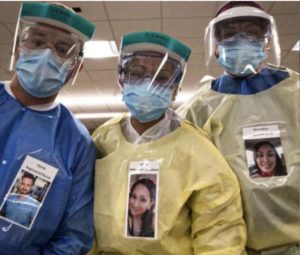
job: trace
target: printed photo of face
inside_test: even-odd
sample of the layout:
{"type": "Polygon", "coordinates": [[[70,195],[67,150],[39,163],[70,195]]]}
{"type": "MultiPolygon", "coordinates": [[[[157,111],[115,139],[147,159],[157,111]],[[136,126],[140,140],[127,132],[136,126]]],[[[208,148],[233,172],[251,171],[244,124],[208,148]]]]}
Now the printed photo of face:
{"type": "Polygon", "coordinates": [[[256,161],[257,165],[262,172],[265,173],[270,173],[275,171],[276,163],[276,153],[274,150],[271,146],[266,144],[259,147],[256,153],[256,161]]]}
{"type": "Polygon", "coordinates": [[[31,191],[34,183],[33,179],[26,177],[22,177],[20,181],[19,188],[19,193],[22,195],[28,195],[31,191]]]}
{"type": "Polygon", "coordinates": [[[151,197],[149,189],[144,185],[142,184],[137,184],[130,195],[129,202],[129,206],[130,212],[133,217],[135,217],[143,215],[146,211],[150,209],[152,205],[151,197]]]}

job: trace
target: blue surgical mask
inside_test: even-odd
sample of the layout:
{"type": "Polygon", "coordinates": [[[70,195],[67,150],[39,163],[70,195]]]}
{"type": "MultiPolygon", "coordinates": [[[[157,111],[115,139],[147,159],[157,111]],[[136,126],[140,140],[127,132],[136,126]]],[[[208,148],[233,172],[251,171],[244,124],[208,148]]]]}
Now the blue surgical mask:
{"type": "Polygon", "coordinates": [[[53,54],[51,49],[42,49],[44,50],[29,51],[31,50],[21,52],[20,56],[16,64],[16,70],[18,78],[22,87],[26,92],[35,97],[39,98],[43,98],[51,96],[57,93],[64,85],[69,72],[69,69],[58,61],[57,57],[53,54]]]}
{"type": "Polygon", "coordinates": [[[242,37],[237,37],[234,41],[226,42],[222,42],[218,47],[218,51],[219,55],[218,59],[218,63],[225,68],[225,70],[229,73],[239,77],[245,77],[251,74],[256,73],[256,69],[260,64],[266,57],[265,53],[263,49],[263,42],[259,41],[250,41],[242,37]]]}
{"type": "Polygon", "coordinates": [[[154,86],[153,83],[150,87],[149,85],[152,80],[147,78],[140,83],[136,84],[125,83],[123,86],[123,100],[126,104],[132,116],[138,120],[142,123],[150,122],[159,118],[164,114],[169,107],[172,101],[172,95],[173,90],[168,87],[154,86]]]}

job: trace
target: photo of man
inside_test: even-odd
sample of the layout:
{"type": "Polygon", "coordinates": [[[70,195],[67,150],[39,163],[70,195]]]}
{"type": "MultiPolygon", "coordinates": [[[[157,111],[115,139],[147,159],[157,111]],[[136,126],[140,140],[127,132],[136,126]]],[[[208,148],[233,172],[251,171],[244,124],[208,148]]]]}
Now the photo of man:
{"type": "Polygon", "coordinates": [[[23,171],[23,175],[20,177],[19,182],[14,186],[17,186],[17,191],[8,193],[5,199],[5,202],[2,207],[0,212],[1,216],[11,221],[26,227],[30,226],[41,204],[34,198],[30,195],[34,186],[36,179],[33,174],[23,171]]]}

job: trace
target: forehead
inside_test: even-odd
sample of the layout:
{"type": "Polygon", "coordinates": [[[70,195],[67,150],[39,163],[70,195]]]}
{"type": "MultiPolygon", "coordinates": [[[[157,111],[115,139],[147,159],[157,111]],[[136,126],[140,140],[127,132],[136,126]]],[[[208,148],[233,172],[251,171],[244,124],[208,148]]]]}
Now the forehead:
{"type": "Polygon", "coordinates": [[[150,195],[150,193],[148,189],[145,185],[141,184],[137,184],[133,191],[136,192],[137,192],[144,195],[150,195]]]}
{"type": "Polygon", "coordinates": [[[55,26],[43,23],[37,23],[36,25],[31,27],[32,30],[33,28],[33,31],[37,31],[47,33],[55,32],[53,33],[57,32],[62,33],[66,35],[70,35],[70,32],[62,28],[55,26]]]}
{"type": "Polygon", "coordinates": [[[264,151],[269,150],[273,150],[272,146],[267,144],[263,144],[265,145],[261,145],[258,149],[258,151],[264,151]]]}
{"type": "Polygon", "coordinates": [[[227,19],[223,21],[218,22],[215,26],[218,29],[222,29],[223,27],[227,27],[232,25],[241,24],[255,25],[260,27],[261,29],[265,29],[266,27],[269,23],[267,20],[259,17],[235,17],[233,18],[227,19]]]}
{"type": "Polygon", "coordinates": [[[48,25],[44,24],[39,24],[35,26],[30,26],[25,29],[24,32],[27,32],[27,38],[29,38],[33,37],[33,38],[37,37],[47,39],[45,40],[53,42],[55,41],[64,42],[74,44],[75,40],[68,31],[67,31],[63,29],[48,25]]]}
{"type": "Polygon", "coordinates": [[[22,183],[29,183],[29,181],[32,185],[33,181],[31,178],[27,177],[23,177],[21,180],[22,183]]]}

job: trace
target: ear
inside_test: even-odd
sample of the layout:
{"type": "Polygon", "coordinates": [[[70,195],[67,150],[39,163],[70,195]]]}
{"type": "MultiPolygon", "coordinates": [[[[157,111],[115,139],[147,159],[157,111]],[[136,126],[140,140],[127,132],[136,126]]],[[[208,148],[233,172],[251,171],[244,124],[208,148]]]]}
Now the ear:
{"type": "Polygon", "coordinates": [[[214,53],[216,58],[218,59],[219,55],[218,49],[219,48],[215,47],[215,52],[214,53]]]}

